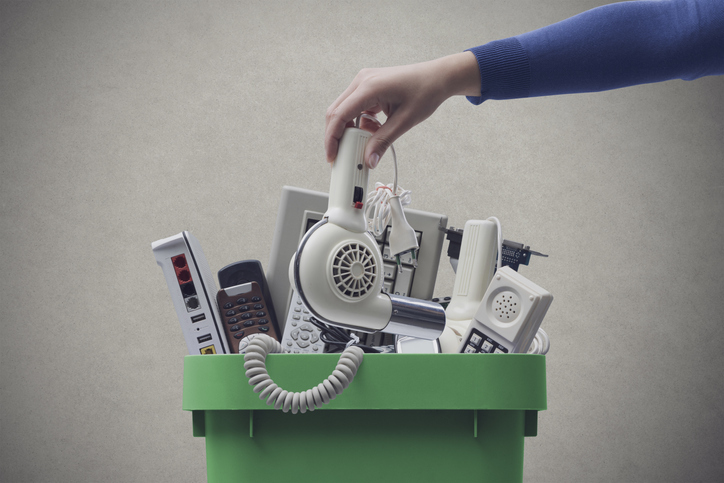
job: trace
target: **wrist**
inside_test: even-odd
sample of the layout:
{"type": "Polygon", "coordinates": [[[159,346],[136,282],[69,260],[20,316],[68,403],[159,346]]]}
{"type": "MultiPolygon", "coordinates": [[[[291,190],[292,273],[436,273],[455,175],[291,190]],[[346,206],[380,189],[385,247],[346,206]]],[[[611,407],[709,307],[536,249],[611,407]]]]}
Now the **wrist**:
{"type": "Polygon", "coordinates": [[[474,54],[469,51],[465,51],[437,59],[439,69],[443,76],[443,83],[447,98],[458,95],[471,96],[480,96],[481,86],[480,72],[477,60],[474,54]]]}

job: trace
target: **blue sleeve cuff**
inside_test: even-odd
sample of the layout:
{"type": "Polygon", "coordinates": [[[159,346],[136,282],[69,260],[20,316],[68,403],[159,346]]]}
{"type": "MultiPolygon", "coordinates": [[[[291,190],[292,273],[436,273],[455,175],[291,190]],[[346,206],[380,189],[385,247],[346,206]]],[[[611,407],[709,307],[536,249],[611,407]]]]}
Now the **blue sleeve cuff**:
{"type": "Polygon", "coordinates": [[[479,97],[468,96],[467,99],[473,104],[478,105],[489,99],[503,99],[524,98],[529,96],[531,75],[529,58],[525,50],[516,38],[511,38],[495,41],[476,47],[467,50],[474,54],[478,63],[481,79],[481,93],[479,97]]]}

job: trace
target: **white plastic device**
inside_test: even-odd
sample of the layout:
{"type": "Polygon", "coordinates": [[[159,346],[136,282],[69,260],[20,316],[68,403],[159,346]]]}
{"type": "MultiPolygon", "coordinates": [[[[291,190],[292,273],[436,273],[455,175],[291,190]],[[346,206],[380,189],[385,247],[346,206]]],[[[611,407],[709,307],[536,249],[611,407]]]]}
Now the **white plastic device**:
{"type": "MultiPolygon", "coordinates": [[[[289,320],[289,315],[287,311],[296,295],[292,296],[292,285],[289,278],[289,263],[301,240],[310,227],[322,220],[329,202],[329,194],[285,185],[281,191],[281,196],[267,272],[267,279],[276,314],[280,325],[289,320]]],[[[419,248],[416,267],[410,253],[401,256],[402,272],[400,272],[395,257],[391,254],[389,236],[392,231],[389,225],[379,228],[380,232],[375,238],[382,254],[384,279],[382,291],[389,293],[419,299],[427,300],[432,299],[445,237],[445,230],[448,220],[446,215],[413,209],[404,206],[405,217],[418,236],[419,248]]],[[[368,194],[365,213],[369,217],[370,207],[370,197],[368,194]]],[[[380,188],[379,192],[388,191],[380,188]]]]}
{"type": "Polygon", "coordinates": [[[468,220],[465,224],[456,274],[451,301],[446,310],[447,327],[441,341],[442,353],[457,353],[461,340],[480,304],[493,276],[498,248],[498,226],[491,220],[468,220]]]}
{"type": "Polygon", "coordinates": [[[524,353],[528,351],[553,298],[549,292],[506,266],[498,270],[492,280],[459,347],[459,352],[466,353],[524,353]]]}
{"type": "Polygon", "coordinates": [[[396,353],[401,354],[401,353],[410,354],[437,354],[441,352],[441,349],[439,340],[427,340],[404,336],[396,336],[394,348],[396,353]]]}
{"type": "Polygon", "coordinates": [[[300,297],[293,291],[292,298],[288,312],[281,343],[283,351],[289,353],[323,353],[325,344],[321,339],[321,330],[310,321],[311,315],[309,311],[303,304],[300,297]]]}
{"type": "Polygon", "coordinates": [[[216,288],[213,275],[198,240],[188,230],[178,234],[152,243],[152,249],[158,265],[162,268],[167,284],[190,355],[206,354],[229,353],[228,344],[216,301],[216,288]]]}
{"type": "Polygon", "coordinates": [[[363,160],[364,149],[372,133],[358,128],[347,128],[340,140],[338,155],[332,167],[328,208],[322,220],[306,232],[289,266],[289,277],[304,305],[319,321],[344,328],[369,333],[378,331],[427,339],[437,339],[445,326],[445,312],[437,303],[385,293],[381,291],[384,282],[382,254],[374,237],[368,232],[363,207],[366,199],[369,171],[363,160]]]}

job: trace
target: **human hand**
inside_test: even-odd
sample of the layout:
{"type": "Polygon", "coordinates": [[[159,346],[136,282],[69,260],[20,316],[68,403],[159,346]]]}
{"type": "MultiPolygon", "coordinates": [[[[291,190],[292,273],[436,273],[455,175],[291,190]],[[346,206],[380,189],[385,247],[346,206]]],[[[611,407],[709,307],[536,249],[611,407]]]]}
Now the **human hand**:
{"type": "Polygon", "coordinates": [[[326,116],[325,149],[328,162],[332,163],[337,156],[338,144],[345,128],[353,126],[353,120],[363,113],[374,114],[382,112],[388,117],[386,121],[380,128],[363,118],[360,126],[374,133],[368,142],[364,156],[365,162],[370,168],[374,168],[391,144],[411,128],[428,118],[445,100],[454,95],[480,96],[480,76],[475,56],[470,52],[463,52],[438,59],[413,65],[362,70],[347,88],[328,109],[326,116]]]}

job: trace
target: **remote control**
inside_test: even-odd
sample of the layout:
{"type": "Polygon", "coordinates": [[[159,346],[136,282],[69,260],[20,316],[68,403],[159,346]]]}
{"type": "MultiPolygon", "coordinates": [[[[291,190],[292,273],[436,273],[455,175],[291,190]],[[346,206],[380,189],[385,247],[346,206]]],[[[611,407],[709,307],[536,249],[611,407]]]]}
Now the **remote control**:
{"type": "Polygon", "coordinates": [[[243,353],[248,343],[244,339],[255,334],[266,334],[279,341],[278,332],[270,317],[269,312],[270,303],[263,296],[263,291],[256,281],[225,288],[218,292],[217,297],[218,304],[231,353],[243,353]]]}
{"type": "Polygon", "coordinates": [[[310,322],[311,315],[302,302],[295,289],[292,294],[292,298],[287,315],[284,332],[282,339],[282,347],[285,352],[292,353],[324,353],[324,343],[320,340],[321,333],[320,329],[310,322]]]}

